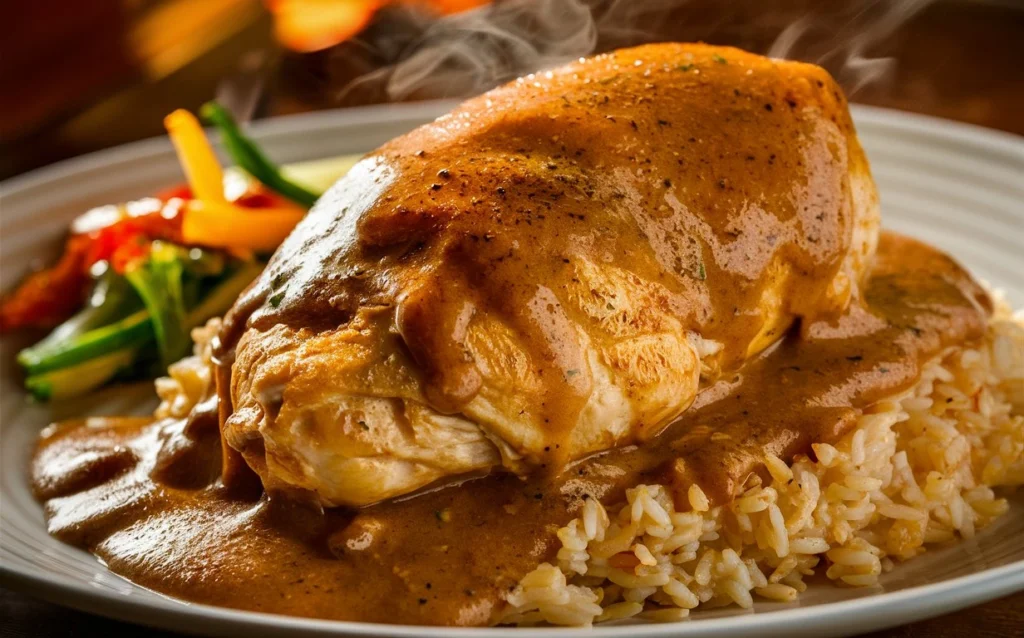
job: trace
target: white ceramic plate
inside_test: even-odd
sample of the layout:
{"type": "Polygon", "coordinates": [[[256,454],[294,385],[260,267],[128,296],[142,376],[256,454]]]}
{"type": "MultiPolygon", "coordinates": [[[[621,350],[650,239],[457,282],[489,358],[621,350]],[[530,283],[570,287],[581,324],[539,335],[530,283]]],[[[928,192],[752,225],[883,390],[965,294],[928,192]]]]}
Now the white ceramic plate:
{"type": "MultiPolygon", "coordinates": [[[[136,586],[111,573],[89,554],[60,543],[47,535],[41,509],[31,496],[27,484],[27,463],[37,432],[51,420],[84,414],[144,413],[154,405],[149,383],[109,389],[70,405],[47,408],[26,402],[12,358],[21,343],[3,340],[0,367],[0,454],[0,583],[71,607],[135,622],[196,633],[223,635],[361,635],[496,636],[503,635],[612,636],[732,636],[756,633],[761,636],[848,635],[933,616],[1024,589],[1024,494],[1015,497],[1010,513],[973,540],[928,553],[905,564],[883,578],[880,588],[844,589],[825,584],[812,586],[796,604],[758,603],[754,613],[731,609],[696,613],[692,619],[678,624],[541,630],[424,628],[308,620],[181,603],[136,586]]],[[[1004,289],[1017,307],[1024,307],[1024,139],[974,127],[877,109],[856,108],[855,117],[881,192],[885,225],[939,245],[969,265],[977,275],[1004,289]]],[[[0,204],[2,242],[0,288],[7,290],[35,259],[52,257],[69,219],[87,207],[144,195],[182,179],[169,142],[157,138],[65,162],[3,183],[0,204]]],[[[450,105],[436,103],[322,113],[270,120],[255,127],[256,135],[274,159],[287,162],[366,151],[444,112],[450,105]]]]}

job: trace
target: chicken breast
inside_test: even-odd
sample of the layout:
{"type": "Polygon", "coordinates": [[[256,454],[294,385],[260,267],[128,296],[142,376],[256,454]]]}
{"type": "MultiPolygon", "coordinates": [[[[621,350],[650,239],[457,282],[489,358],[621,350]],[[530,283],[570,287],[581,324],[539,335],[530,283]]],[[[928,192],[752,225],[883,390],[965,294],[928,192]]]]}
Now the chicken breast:
{"type": "Polygon", "coordinates": [[[785,334],[798,319],[835,315],[855,300],[877,242],[879,219],[876,191],[841,92],[825,71],[813,65],[773,60],[731,49],[703,45],[661,44],[617,51],[526,77],[488,93],[368,155],[327,193],[277,252],[265,272],[226,317],[218,356],[231,370],[218,376],[223,438],[259,475],[268,490],[301,490],[325,506],[365,505],[448,480],[492,470],[557,472],[584,455],[652,438],[690,405],[703,383],[737,369],[785,334]]]}

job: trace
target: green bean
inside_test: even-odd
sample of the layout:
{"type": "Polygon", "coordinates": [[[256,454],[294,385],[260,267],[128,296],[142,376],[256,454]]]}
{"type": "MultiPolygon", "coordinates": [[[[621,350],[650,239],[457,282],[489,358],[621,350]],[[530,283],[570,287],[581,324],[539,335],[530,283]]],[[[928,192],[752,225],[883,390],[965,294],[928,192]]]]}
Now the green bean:
{"type": "Polygon", "coordinates": [[[208,102],[201,107],[200,114],[204,120],[217,127],[222,136],[222,142],[234,161],[257,180],[278,193],[308,208],[312,207],[320,195],[285,178],[278,167],[269,160],[252,140],[243,134],[231,114],[217,102],[208,102]]]}

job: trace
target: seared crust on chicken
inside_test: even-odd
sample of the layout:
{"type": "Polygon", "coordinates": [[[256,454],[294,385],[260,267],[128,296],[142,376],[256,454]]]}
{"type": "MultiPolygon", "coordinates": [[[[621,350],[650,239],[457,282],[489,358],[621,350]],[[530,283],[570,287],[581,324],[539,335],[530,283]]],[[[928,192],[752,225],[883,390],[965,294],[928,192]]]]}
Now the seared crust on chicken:
{"type": "Polygon", "coordinates": [[[413,491],[437,481],[502,467],[513,472],[556,471],[583,455],[652,438],[690,405],[704,380],[735,370],[784,335],[798,319],[835,315],[855,301],[877,241],[879,219],[876,192],[842,94],[828,74],[814,65],[772,60],[733,49],[701,45],[663,44],[621,50],[520,79],[477,98],[370,154],[327,193],[279,250],[264,273],[225,319],[220,358],[231,362],[231,374],[217,377],[225,403],[222,436],[260,476],[267,489],[304,490],[324,505],[364,505],[413,491]]]}

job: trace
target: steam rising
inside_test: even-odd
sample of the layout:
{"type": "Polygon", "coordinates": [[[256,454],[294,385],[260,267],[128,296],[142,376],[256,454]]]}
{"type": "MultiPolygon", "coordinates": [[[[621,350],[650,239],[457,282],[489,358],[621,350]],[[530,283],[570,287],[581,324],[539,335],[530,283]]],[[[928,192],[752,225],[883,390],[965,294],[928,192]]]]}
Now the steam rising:
{"type": "Polygon", "coordinates": [[[427,83],[453,90],[459,95],[474,94],[525,72],[556,65],[594,50],[598,31],[590,9],[577,0],[519,0],[497,4],[488,9],[467,12],[434,22],[424,34],[423,43],[407,58],[398,64],[389,78],[387,88],[390,98],[401,98],[427,83]]]}
{"type": "Polygon", "coordinates": [[[823,3],[827,9],[811,8],[791,17],[767,12],[756,2],[754,12],[715,1],[710,8],[699,0],[499,0],[488,6],[438,19],[408,7],[402,19],[410,26],[413,37],[392,37],[385,31],[362,45],[380,58],[394,62],[351,81],[337,97],[342,100],[352,91],[372,85],[393,102],[413,98],[467,97],[519,76],[609,48],[669,39],[685,39],[734,44],[778,58],[791,57],[820,63],[829,68],[850,94],[889,75],[897,61],[889,57],[871,57],[868,53],[932,1],[926,0],[887,2],[880,0],[854,0],[837,10],[838,3],[823,3]],[[670,15],[672,29],[665,28],[670,15]]]}
{"type": "MultiPolygon", "coordinates": [[[[867,52],[894,32],[933,1],[931,0],[905,0],[900,2],[886,2],[852,3],[853,10],[845,13],[853,13],[833,37],[837,43],[824,53],[810,60],[823,65],[834,66],[833,73],[851,96],[867,85],[885,78],[892,72],[897,62],[893,57],[868,57],[867,52]],[[839,65],[828,64],[838,59],[839,65]]],[[[806,15],[788,25],[778,36],[766,53],[769,57],[782,58],[790,57],[800,40],[827,25],[827,21],[820,17],[806,15]]],[[[848,16],[832,14],[829,21],[844,20],[848,16]]]]}
{"type": "Polygon", "coordinates": [[[540,68],[553,66],[594,51],[597,41],[598,30],[590,8],[578,0],[511,0],[438,19],[411,10],[407,18],[422,32],[419,37],[400,51],[388,50],[396,47],[396,43],[378,40],[372,46],[384,59],[397,58],[397,62],[362,76],[344,89],[346,93],[363,85],[383,82],[387,97],[393,101],[400,101],[415,94],[433,97],[461,97],[477,94],[505,81],[540,68]]]}

